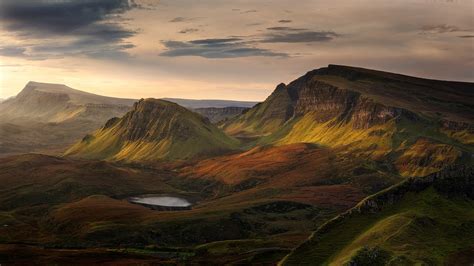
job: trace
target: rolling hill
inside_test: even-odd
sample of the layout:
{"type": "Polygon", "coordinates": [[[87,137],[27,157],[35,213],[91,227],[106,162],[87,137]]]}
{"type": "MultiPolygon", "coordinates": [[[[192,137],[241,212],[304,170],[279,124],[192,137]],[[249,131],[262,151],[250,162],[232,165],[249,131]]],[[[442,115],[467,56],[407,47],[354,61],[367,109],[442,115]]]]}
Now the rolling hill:
{"type": "MultiPolygon", "coordinates": [[[[0,158],[0,262],[26,262],[31,258],[50,264],[73,261],[83,255],[80,261],[104,261],[145,263],[152,261],[174,264],[218,264],[273,265],[277,263],[292,265],[342,265],[349,263],[360,265],[400,265],[427,264],[470,265],[473,239],[473,119],[472,115],[473,83],[429,80],[353,67],[331,65],[310,72],[287,85],[281,83],[267,100],[242,112],[240,108],[183,106],[161,99],[141,99],[120,117],[111,118],[82,136],[62,157],[29,154],[0,158]],[[179,211],[159,210],[129,202],[129,197],[154,194],[191,196],[196,199],[192,206],[179,211]],[[197,111],[214,118],[229,114],[228,118],[214,124],[197,111]]],[[[47,97],[42,97],[43,89],[32,93],[26,90],[25,106],[14,112],[25,117],[36,115],[40,124],[81,126],[82,117],[88,117],[88,112],[67,113],[63,106],[80,106],[97,98],[72,91],[63,105],[63,87],[51,88],[47,97]],[[37,101],[43,101],[48,107],[37,106],[38,112],[27,109],[37,101]]],[[[15,127],[3,127],[14,135],[15,127]]]]}
{"type": "Polygon", "coordinates": [[[163,159],[187,159],[199,156],[206,156],[228,151],[237,148],[238,141],[228,136],[202,116],[176,104],[167,101],[154,99],[142,99],[134,105],[133,109],[123,117],[111,119],[100,129],[91,135],[84,137],[82,141],[76,144],[67,151],[64,155],[69,156],[93,159],[101,159],[134,162],[151,162],[163,159]]]}
{"type": "Polygon", "coordinates": [[[277,145],[305,142],[334,147],[344,147],[348,150],[355,151],[362,155],[370,155],[374,160],[389,159],[403,176],[422,176],[439,170],[450,164],[459,163],[472,154],[474,138],[474,105],[474,84],[467,83],[430,80],[371,70],[345,66],[331,65],[325,68],[313,70],[287,85],[281,83],[266,100],[239,116],[228,120],[221,126],[227,133],[237,137],[244,137],[256,139],[255,143],[277,145]]]}
{"type": "Polygon", "coordinates": [[[472,167],[458,166],[421,178],[411,178],[399,184],[380,192],[361,201],[357,206],[329,221],[317,229],[309,239],[297,248],[280,263],[284,265],[299,265],[303,264],[326,265],[344,265],[348,263],[358,263],[358,265],[470,265],[474,260],[472,249],[474,241],[474,171],[472,167]]]}

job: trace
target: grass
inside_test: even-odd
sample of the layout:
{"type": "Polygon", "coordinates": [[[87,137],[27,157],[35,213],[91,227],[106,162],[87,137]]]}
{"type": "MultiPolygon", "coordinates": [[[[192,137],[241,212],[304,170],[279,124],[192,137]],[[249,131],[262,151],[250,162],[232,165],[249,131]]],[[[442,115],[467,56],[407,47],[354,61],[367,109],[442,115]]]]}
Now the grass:
{"type": "Polygon", "coordinates": [[[409,193],[398,203],[377,214],[355,214],[327,231],[314,235],[314,241],[310,241],[292,254],[287,260],[287,264],[291,265],[295,262],[311,262],[321,265],[341,265],[349,261],[352,256],[360,249],[366,246],[372,247],[378,246],[391,253],[394,260],[399,259],[407,260],[414,264],[443,264],[446,257],[452,253],[469,247],[470,243],[474,243],[474,201],[460,198],[449,199],[439,194],[431,188],[420,193],[409,193]]]}
{"type": "Polygon", "coordinates": [[[64,155],[92,159],[102,159],[129,162],[151,162],[163,159],[170,160],[186,159],[237,149],[239,141],[227,135],[215,126],[205,121],[201,116],[175,104],[160,100],[146,99],[111,127],[98,130],[91,136],[76,144],[67,151],[64,155]],[[152,120],[143,122],[140,118],[143,112],[155,112],[152,120]],[[140,132],[138,138],[124,138],[129,134],[133,134],[140,132]]]}

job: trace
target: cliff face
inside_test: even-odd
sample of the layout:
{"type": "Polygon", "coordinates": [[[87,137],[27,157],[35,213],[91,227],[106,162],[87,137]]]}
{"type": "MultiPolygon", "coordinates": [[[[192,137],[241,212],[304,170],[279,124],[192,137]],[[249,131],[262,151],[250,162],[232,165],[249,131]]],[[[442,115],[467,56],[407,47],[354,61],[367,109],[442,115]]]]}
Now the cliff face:
{"type": "Polygon", "coordinates": [[[461,158],[464,153],[473,153],[470,145],[474,142],[473,119],[474,108],[468,101],[474,99],[474,85],[470,83],[448,82],[422,79],[390,73],[351,67],[329,65],[329,67],[311,71],[287,85],[281,83],[264,102],[255,106],[244,114],[223,123],[222,127],[228,134],[262,137],[260,142],[275,144],[287,144],[303,142],[316,143],[333,147],[338,146],[345,146],[377,159],[386,158],[400,158],[394,166],[404,175],[424,175],[439,170],[461,158]],[[423,143],[417,142],[419,138],[426,139],[423,143]],[[439,158],[447,159],[443,163],[439,158]]]}
{"type": "MultiPolygon", "coordinates": [[[[173,137],[177,139],[183,139],[191,136],[193,132],[192,123],[186,123],[187,115],[190,115],[187,110],[180,106],[175,104],[171,104],[161,101],[150,100],[141,100],[134,104],[133,110],[125,115],[120,121],[119,126],[123,131],[121,133],[121,137],[128,141],[134,141],[138,140],[147,141],[153,141],[173,137]]],[[[210,122],[203,117],[195,116],[194,118],[201,123],[203,127],[210,126],[210,122]]]]}
{"type": "Polygon", "coordinates": [[[108,121],[103,128],[88,136],[67,151],[65,155],[87,158],[144,162],[148,162],[163,159],[185,159],[227,151],[236,147],[237,141],[227,136],[215,126],[211,124],[209,120],[176,104],[162,100],[150,99],[143,99],[134,104],[134,108],[120,119],[115,118],[108,121]]]}
{"type": "Polygon", "coordinates": [[[358,92],[339,88],[330,84],[309,77],[304,83],[300,82],[290,84],[287,89],[292,97],[294,109],[294,116],[303,116],[309,113],[313,113],[316,121],[321,123],[333,120],[346,123],[352,122],[353,127],[357,129],[368,128],[379,124],[383,124],[395,118],[405,115],[411,119],[416,119],[415,115],[403,109],[382,104],[362,95],[358,92]]]}

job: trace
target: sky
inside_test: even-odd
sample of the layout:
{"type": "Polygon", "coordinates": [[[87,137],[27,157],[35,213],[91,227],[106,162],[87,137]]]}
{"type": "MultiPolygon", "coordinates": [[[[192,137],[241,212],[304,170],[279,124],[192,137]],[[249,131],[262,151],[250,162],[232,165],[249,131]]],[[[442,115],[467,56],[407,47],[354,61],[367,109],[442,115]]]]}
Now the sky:
{"type": "Polygon", "coordinates": [[[280,82],[287,83],[313,69],[333,64],[351,65],[429,78],[449,80],[474,81],[474,0],[228,0],[0,0],[0,99],[16,95],[28,81],[59,83],[81,90],[103,95],[128,98],[169,97],[200,99],[227,99],[260,101],[265,99],[280,82]]]}

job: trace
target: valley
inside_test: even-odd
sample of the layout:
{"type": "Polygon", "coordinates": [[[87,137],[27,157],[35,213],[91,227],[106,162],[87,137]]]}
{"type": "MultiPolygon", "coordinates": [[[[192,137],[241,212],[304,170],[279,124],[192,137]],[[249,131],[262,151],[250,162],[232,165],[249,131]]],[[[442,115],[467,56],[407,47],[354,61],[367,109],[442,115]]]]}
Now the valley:
{"type": "Polygon", "coordinates": [[[474,261],[468,250],[473,248],[473,194],[474,88],[472,83],[431,80],[348,66],[330,65],[310,72],[286,85],[281,83],[262,103],[225,102],[223,106],[203,107],[200,101],[191,106],[189,100],[146,98],[138,101],[91,95],[58,84],[43,90],[44,84],[29,83],[19,95],[0,104],[3,134],[0,168],[0,263],[26,263],[32,259],[44,264],[99,263],[114,265],[136,263],[145,264],[160,263],[179,264],[342,265],[376,255],[385,258],[384,265],[439,265],[455,260],[474,261]],[[52,132],[68,135],[63,139],[52,132]]]}

